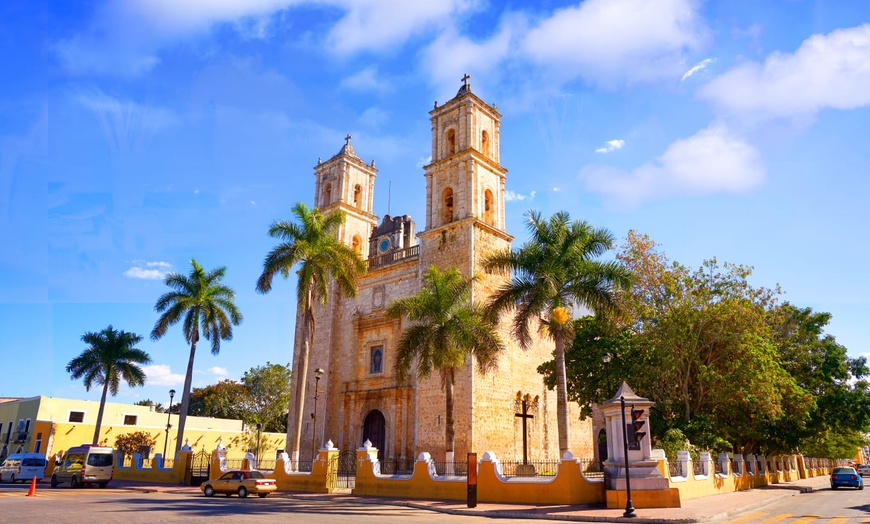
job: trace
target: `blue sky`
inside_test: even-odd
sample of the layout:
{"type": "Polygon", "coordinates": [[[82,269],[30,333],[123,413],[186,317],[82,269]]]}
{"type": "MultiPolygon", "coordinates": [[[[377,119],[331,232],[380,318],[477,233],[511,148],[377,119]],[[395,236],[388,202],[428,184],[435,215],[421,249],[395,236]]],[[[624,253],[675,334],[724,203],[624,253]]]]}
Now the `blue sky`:
{"type": "Polygon", "coordinates": [[[870,352],[865,325],[870,315],[870,279],[866,278],[870,142],[870,6],[864,1],[771,1],[609,0],[513,2],[474,0],[189,0],[131,0],[64,2],[10,0],[0,4],[0,337],[4,376],[0,397],[42,395],[98,399],[64,371],[65,364],[84,349],[80,335],[112,326],[146,336],[139,347],[153,355],[147,387],[121,390],[117,402],[150,398],[166,404],[169,389],[181,387],[188,351],[178,326],[157,343],[147,339],[157,317],[152,305],[166,289],[160,278],[168,271],[188,272],[192,256],[208,269],[224,265],[244,320],[216,357],[202,347],[196,358],[195,387],[233,377],[258,364],[291,361],[295,281],[278,282],[267,296],[253,291],[265,254],[274,244],[265,232],[273,220],[287,218],[295,201],[313,202],[313,165],[337,153],[349,132],[357,155],[377,162],[375,214],[390,212],[411,215],[422,229],[425,188],[422,167],[430,156],[429,109],[453,96],[467,72],[474,92],[502,112],[501,161],[508,170],[506,216],[516,246],[525,239],[522,214],[530,208],[549,215],[561,209],[624,237],[631,228],[650,235],[673,260],[695,267],[706,257],[753,266],[755,285],[782,286],[787,301],[834,314],[828,331],[856,357],[870,352]]]}

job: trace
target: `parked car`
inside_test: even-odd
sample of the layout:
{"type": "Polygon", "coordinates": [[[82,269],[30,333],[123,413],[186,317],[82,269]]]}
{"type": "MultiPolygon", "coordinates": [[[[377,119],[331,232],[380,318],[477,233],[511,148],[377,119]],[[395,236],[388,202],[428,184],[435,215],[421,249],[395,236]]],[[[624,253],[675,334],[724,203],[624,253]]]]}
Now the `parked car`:
{"type": "Polygon", "coordinates": [[[201,489],[206,497],[211,497],[218,493],[222,493],[228,496],[236,492],[240,498],[245,498],[250,493],[257,494],[259,497],[264,498],[277,489],[277,482],[273,479],[266,479],[260,471],[250,470],[235,470],[226,473],[216,480],[211,480],[206,482],[201,485],[201,489]]]}
{"type": "Polygon", "coordinates": [[[863,479],[853,467],[835,467],[832,472],[830,481],[832,490],[842,486],[854,487],[860,490],[863,490],[863,479]]]}
{"type": "Polygon", "coordinates": [[[71,487],[76,488],[90,484],[105,488],[113,478],[113,449],[109,447],[95,446],[87,444],[67,450],[61,462],[55,469],[51,478],[51,487],[56,488],[59,484],[68,482],[71,487]]]}
{"type": "Polygon", "coordinates": [[[46,465],[46,458],[44,454],[38,453],[22,453],[9,455],[0,466],[0,482],[8,481],[13,483],[17,481],[26,482],[36,478],[37,482],[43,479],[46,465]]]}
{"type": "Polygon", "coordinates": [[[863,477],[866,476],[870,476],[870,464],[862,464],[857,467],[857,471],[859,475],[863,477]]]}

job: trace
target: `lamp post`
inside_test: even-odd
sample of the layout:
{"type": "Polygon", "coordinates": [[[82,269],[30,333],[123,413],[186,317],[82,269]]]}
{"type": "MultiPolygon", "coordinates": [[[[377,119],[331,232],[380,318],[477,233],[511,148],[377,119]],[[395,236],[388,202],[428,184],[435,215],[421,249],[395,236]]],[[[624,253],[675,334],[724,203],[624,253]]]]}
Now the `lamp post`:
{"type": "Polygon", "coordinates": [[[612,355],[608,352],[603,352],[601,358],[604,364],[605,370],[606,379],[605,386],[607,390],[607,394],[609,395],[609,390],[610,386],[609,381],[609,365],[612,359],[612,355]]]}
{"type": "Polygon", "coordinates": [[[172,389],[169,391],[170,397],[170,401],[169,406],[167,409],[167,418],[166,433],[164,445],[163,455],[162,456],[165,463],[165,456],[167,449],[168,440],[168,436],[171,426],[170,422],[172,401],[176,390],[172,389]]]}
{"type": "Polygon", "coordinates": [[[624,460],[626,480],[627,501],[623,517],[628,518],[637,517],[631,499],[630,476],[629,468],[628,451],[629,451],[627,426],[625,418],[625,403],[624,396],[620,396],[622,416],[623,435],[624,447],[624,460]]]}
{"type": "Polygon", "coordinates": [[[316,453],[316,432],[317,412],[318,390],[319,381],[325,372],[322,368],[318,368],[314,371],[315,381],[314,408],[314,412],[312,414],[313,421],[312,444],[312,453],[311,457],[313,463],[316,453]]]}
{"type": "Polygon", "coordinates": [[[257,450],[255,468],[253,469],[258,469],[259,467],[259,460],[261,452],[260,449],[260,441],[261,423],[256,423],[257,437],[257,450]]]}

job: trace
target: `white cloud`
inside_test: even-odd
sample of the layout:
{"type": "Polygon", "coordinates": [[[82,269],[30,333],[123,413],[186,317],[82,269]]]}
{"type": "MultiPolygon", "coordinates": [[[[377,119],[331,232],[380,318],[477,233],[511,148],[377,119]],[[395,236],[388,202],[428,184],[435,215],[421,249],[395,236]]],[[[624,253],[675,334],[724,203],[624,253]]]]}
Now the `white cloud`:
{"type": "Polygon", "coordinates": [[[108,146],[113,151],[131,151],[140,150],[146,141],[159,130],[175,123],[178,119],[171,111],[146,104],[141,104],[130,101],[125,101],[111,97],[98,90],[93,90],[86,92],[79,93],[77,97],[78,102],[91,110],[98,122],[108,146]]]}
{"type": "Polygon", "coordinates": [[[159,261],[133,261],[133,266],[122,273],[129,278],[149,280],[162,280],[172,267],[170,263],[159,261]]]}
{"type": "Polygon", "coordinates": [[[574,7],[558,10],[528,33],[521,44],[521,52],[532,61],[546,68],[551,76],[557,79],[567,80],[579,76],[601,84],[644,82],[681,75],[687,53],[701,49],[706,42],[708,31],[698,11],[698,2],[691,0],[587,0],[574,7]]]}
{"type": "Polygon", "coordinates": [[[595,150],[596,153],[608,153],[622,148],[625,144],[624,140],[620,139],[614,139],[606,142],[604,146],[595,150]]]}
{"type": "Polygon", "coordinates": [[[826,35],[817,34],[806,39],[794,53],[775,52],[767,57],[763,63],[747,62],[733,68],[701,88],[699,95],[723,110],[758,119],[769,119],[812,116],[826,108],[846,110],[870,105],[870,33],[870,23],[856,27],[836,30],[826,35]]]}
{"type": "Polygon", "coordinates": [[[509,190],[505,191],[504,198],[506,202],[533,200],[536,194],[536,191],[531,191],[528,195],[519,193],[509,190]]]}
{"type": "Polygon", "coordinates": [[[382,77],[376,67],[369,67],[341,80],[340,86],[346,89],[358,91],[383,91],[387,89],[389,85],[388,81],[382,77]]]}
{"type": "Polygon", "coordinates": [[[184,379],[183,375],[176,373],[172,373],[169,365],[161,364],[156,364],[154,365],[144,366],[142,368],[146,375],[147,379],[146,384],[150,386],[174,386],[183,385],[184,379]]]}
{"type": "Polygon", "coordinates": [[[206,371],[211,374],[217,376],[229,376],[229,371],[225,368],[216,366],[214,367],[208,368],[206,371]]]}
{"type": "Polygon", "coordinates": [[[715,61],[711,57],[703,60],[691,68],[682,76],[681,81],[685,81],[686,80],[695,74],[705,69],[715,61]]]}
{"type": "Polygon", "coordinates": [[[765,169],[759,152],[750,144],[735,136],[724,126],[711,125],[690,137],[673,142],[656,161],[645,164],[628,172],[615,168],[603,166],[590,166],[582,169],[580,175],[589,190],[605,195],[611,203],[624,206],[634,206],[642,202],[675,195],[697,196],[718,193],[740,193],[754,189],[762,183],[765,176],[765,169]]]}

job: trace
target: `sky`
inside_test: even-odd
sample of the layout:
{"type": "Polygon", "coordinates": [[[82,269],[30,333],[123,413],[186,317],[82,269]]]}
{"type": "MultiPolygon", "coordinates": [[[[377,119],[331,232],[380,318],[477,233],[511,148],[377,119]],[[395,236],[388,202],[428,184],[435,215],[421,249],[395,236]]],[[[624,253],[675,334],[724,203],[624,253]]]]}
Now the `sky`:
{"type": "Polygon", "coordinates": [[[630,229],[649,235],[671,259],[693,268],[710,258],[753,267],[753,285],[782,288],[785,301],[834,315],[827,331],[855,357],[870,354],[870,281],[867,277],[870,171],[870,5],[867,1],[756,0],[551,0],[502,2],[494,0],[97,0],[90,2],[10,0],[0,3],[0,364],[4,370],[0,396],[25,397],[38,395],[99,400],[100,390],[88,392],[64,370],[67,363],[86,348],[81,335],[111,326],[144,336],[138,347],[152,355],[144,388],[123,387],[113,401],[131,403],[145,398],[167,404],[169,388],[181,389],[189,351],[178,325],[155,343],[148,336],[158,317],[153,304],[167,289],[162,279],[169,272],[188,273],[192,257],[209,270],[223,265],[244,319],[214,357],[202,343],[195,360],[194,387],[240,377],[248,369],[269,362],[287,364],[292,358],[296,281],[277,279],[266,296],[254,291],[265,255],[276,243],[266,233],[272,221],[292,218],[290,209],[298,200],[313,206],[314,165],[338,153],[348,133],[360,158],[377,162],[374,214],[410,215],[424,228],[425,166],[431,157],[429,110],[453,97],[467,72],[473,92],[501,112],[501,163],[507,170],[506,224],[516,248],[527,238],[523,214],[533,209],[547,216],[561,210],[610,231],[622,242],[630,229]]]}

